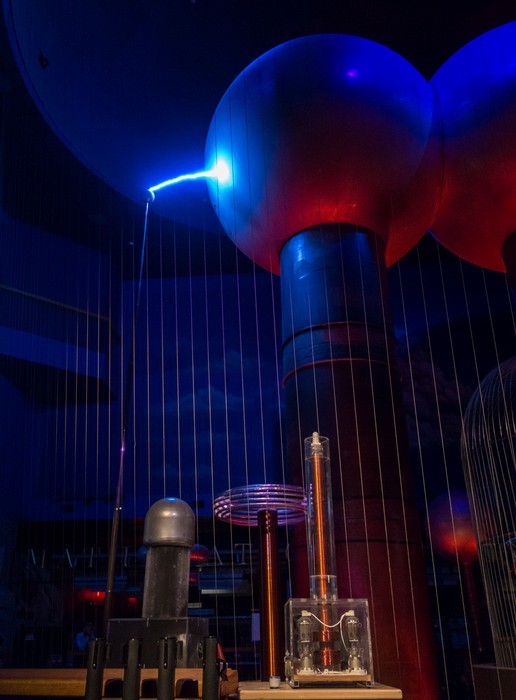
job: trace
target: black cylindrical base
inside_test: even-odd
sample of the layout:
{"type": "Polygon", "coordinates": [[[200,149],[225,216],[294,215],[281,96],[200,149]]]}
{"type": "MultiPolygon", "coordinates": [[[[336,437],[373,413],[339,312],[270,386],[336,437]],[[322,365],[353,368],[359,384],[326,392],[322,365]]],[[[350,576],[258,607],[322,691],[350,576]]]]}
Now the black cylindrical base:
{"type": "Polygon", "coordinates": [[[122,700],[139,700],[140,694],[140,680],[141,676],[140,653],[140,640],[136,638],[128,640],[127,649],[127,659],[124,672],[123,685],[122,700]]]}
{"type": "Polygon", "coordinates": [[[88,647],[85,700],[101,700],[103,688],[103,675],[106,658],[106,640],[99,638],[89,642],[88,647]]]}
{"type": "Polygon", "coordinates": [[[158,669],[157,688],[157,700],[169,700],[175,696],[175,681],[176,653],[177,647],[176,638],[161,638],[158,644],[158,660],[157,665],[158,669]]]}
{"type": "Polygon", "coordinates": [[[211,636],[204,639],[203,648],[203,664],[202,687],[202,700],[219,700],[219,682],[220,680],[217,657],[217,650],[218,642],[216,638],[211,636]]]}

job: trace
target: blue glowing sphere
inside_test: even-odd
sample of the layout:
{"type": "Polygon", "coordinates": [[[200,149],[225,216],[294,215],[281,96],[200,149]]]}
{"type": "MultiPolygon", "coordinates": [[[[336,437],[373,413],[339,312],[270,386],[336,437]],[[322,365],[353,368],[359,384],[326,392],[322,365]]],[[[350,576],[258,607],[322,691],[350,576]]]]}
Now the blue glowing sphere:
{"type": "Polygon", "coordinates": [[[436,133],[436,109],[432,88],[414,67],[396,53],[372,41],[350,36],[333,34],[311,36],[286,42],[257,59],[237,77],[220,101],[210,125],[205,152],[205,168],[210,171],[221,160],[229,166],[230,175],[224,183],[213,179],[208,184],[211,200],[222,226],[240,249],[262,267],[279,273],[279,252],[283,244],[296,233],[319,224],[344,223],[374,231],[386,242],[386,262],[390,265],[411,249],[432,223],[439,190],[439,160],[436,133]]]}
{"type": "Polygon", "coordinates": [[[480,36],[455,53],[432,78],[442,113],[442,128],[444,171],[442,198],[432,230],[436,238],[451,251],[468,261],[489,269],[505,271],[506,267],[502,254],[503,243],[516,228],[516,23],[512,22],[480,36]]]}

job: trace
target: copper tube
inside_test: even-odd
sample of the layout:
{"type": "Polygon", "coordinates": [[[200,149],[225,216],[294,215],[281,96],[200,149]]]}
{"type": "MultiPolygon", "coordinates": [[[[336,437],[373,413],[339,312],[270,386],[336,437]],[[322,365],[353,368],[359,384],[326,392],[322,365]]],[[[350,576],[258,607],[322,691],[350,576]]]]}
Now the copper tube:
{"type": "Polygon", "coordinates": [[[261,668],[262,680],[268,681],[270,676],[280,676],[284,675],[283,648],[280,622],[282,618],[280,613],[279,596],[278,555],[277,533],[278,515],[275,510],[259,510],[258,515],[259,537],[260,547],[261,589],[260,633],[261,639],[261,668]]]}
{"type": "Polygon", "coordinates": [[[324,628],[314,632],[312,640],[317,642],[317,647],[313,653],[314,666],[330,669],[340,668],[340,652],[336,646],[338,635],[335,629],[335,610],[332,604],[337,598],[336,566],[334,536],[332,486],[328,439],[315,432],[305,440],[305,460],[308,503],[308,540],[310,579],[310,592],[312,599],[319,601],[317,616],[324,628]]]}
{"type": "Polygon", "coordinates": [[[315,454],[312,459],[312,492],[311,496],[313,501],[314,515],[314,519],[317,524],[313,539],[313,543],[315,551],[313,553],[315,569],[313,574],[320,577],[318,587],[319,597],[325,600],[329,598],[330,592],[330,588],[328,584],[328,580],[323,577],[327,574],[335,572],[329,567],[331,563],[327,561],[325,542],[324,538],[329,534],[325,526],[324,508],[327,496],[324,475],[324,464],[321,455],[315,454]]]}
{"type": "Polygon", "coordinates": [[[310,582],[310,594],[312,598],[325,601],[335,600],[337,596],[336,569],[333,515],[332,489],[328,439],[313,432],[312,437],[305,440],[305,461],[308,507],[307,511],[309,568],[310,582]]]}

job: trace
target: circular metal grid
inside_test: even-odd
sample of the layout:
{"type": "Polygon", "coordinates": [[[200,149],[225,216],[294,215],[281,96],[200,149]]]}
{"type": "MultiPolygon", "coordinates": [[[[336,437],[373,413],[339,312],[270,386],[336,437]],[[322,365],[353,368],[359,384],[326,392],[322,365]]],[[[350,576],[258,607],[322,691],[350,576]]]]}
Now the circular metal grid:
{"type": "Polygon", "coordinates": [[[303,488],[299,486],[268,484],[256,484],[229,489],[214,500],[213,505],[214,513],[220,520],[238,525],[253,526],[258,526],[258,512],[265,510],[277,511],[278,525],[290,525],[304,521],[306,510],[306,500],[303,488]]]}

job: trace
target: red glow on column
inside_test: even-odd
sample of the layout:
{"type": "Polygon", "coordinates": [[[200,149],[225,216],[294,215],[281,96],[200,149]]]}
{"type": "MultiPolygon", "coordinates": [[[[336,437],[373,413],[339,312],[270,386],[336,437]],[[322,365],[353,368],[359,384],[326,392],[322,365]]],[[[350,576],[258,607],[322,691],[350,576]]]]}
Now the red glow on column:
{"type": "Polygon", "coordinates": [[[450,492],[438,497],[431,505],[429,509],[429,533],[433,548],[442,555],[449,558],[457,557],[460,563],[476,561],[478,557],[477,544],[471,518],[467,496],[461,492],[450,492]]]}

